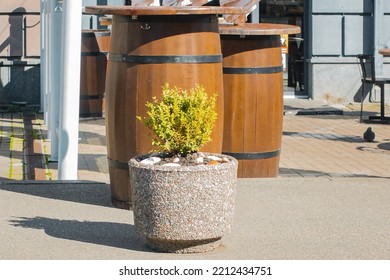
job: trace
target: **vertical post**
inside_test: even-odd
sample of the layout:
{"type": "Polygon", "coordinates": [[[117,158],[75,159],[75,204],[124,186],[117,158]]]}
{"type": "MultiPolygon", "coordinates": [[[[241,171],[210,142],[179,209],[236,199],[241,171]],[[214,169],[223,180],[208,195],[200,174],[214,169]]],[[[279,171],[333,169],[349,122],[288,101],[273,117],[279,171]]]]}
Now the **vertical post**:
{"type": "Polygon", "coordinates": [[[254,23],[259,23],[260,21],[260,1],[256,4],[256,8],[251,12],[251,22],[254,23]]]}
{"type": "Polygon", "coordinates": [[[48,113],[49,117],[49,127],[51,143],[51,152],[50,161],[58,161],[58,149],[59,142],[58,133],[59,121],[60,99],[60,95],[61,87],[60,89],[61,77],[61,56],[62,44],[61,40],[62,16],[62,3],[57,0],[49,0],[50,23],[48,51],[49,55],[48,72],[49,70],[49,106],[50,108],[48,113]]]}
{"type": "Polygon", "coordinates": [[[375,68],[376,74],[380,76],[382,74],[383,70],[383,56],[382,56],[378,54],[379,49],[383,49],[383,21],[384,17],[383,0],[374,0],[374,44],[373,48],[375,60],[375,68]]]}
{"type": "Polygon", "coordinates": [[[48,28],[47,21],[48,14],[47,7],[47,0],[41,0],[40,3],[40,35],[41,33],[40,40],[40,111],[43,112],[44,120],[45,124],[47,124],[47,112],[48,108],[47,103],[47,97],[48,89],[47,80],[48,82],[47,75],[47,61],[48,63],[47,54],[47,26],[48,28]]]}
{"type": "Polygon", "coordinates": [[[313,99],[314,94],[313,93],[313,67],[312,60],[313,54],[312,56],[313,26],[313,14],[312,1],[308,0],[305,0],[304,3],[303,27],[303,34],[304,42],[303,40],[304,48],[304,91],[308,98],[313,99]]]}
{"type": "Polygon", "coordinates": [[[58,179],[63,180],[77,180],[78,158],[78,143],[79,121],[79,101],[80,79],[80,62],[81,40],[82,1],[72,0],[65,0],[63,4],[62,38],[63,46],[61,59],[62,71],[60,106],[59,147],[58,179]]]}

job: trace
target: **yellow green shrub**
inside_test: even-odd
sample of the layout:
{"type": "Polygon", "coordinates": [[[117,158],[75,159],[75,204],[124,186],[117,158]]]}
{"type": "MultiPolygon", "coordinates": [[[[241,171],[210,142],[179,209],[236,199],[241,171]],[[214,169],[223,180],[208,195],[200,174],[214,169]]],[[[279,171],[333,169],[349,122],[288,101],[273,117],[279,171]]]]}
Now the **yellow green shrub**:
{"type": "Polygon", "coordinates": [[[147,102],[147,117],[137,117],[147,127],[153,132],[152,139],[152,144],[158,148],[156,150],[169,153],[185,155],[197,151],[208,142],[211,141],[211,135],[217,116],[215,109],[216,105],[216,93],[209,97],[202,86],[198,85],[188,91],[177,87],[170,87],[169,84],[165,84],[162,89],[161,101],[154,97],[152,102],[147,102]]]}

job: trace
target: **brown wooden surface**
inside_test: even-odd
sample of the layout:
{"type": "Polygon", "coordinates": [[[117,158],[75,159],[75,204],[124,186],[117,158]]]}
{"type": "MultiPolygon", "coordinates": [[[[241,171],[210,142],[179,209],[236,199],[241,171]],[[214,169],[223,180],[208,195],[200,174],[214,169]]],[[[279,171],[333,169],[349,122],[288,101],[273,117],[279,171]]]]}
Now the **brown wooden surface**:
{"type": "Polygon", "coordinates": [[[107,56],[110,44],[110,32],[106,30],[86,30],[82,31],[81,49],[80,87],[80,117],[100,117],[104,115],[104,105],[105,85],[107,62],[107,56]]]}
{"type": "MultiPolygon", "coordinates": [[[[268,74],[224,74],[224,86],[225,104],[224,125],[223,152],[230,153],[265,153],[279,150],[281,146],[283,109],[283,79],[282,72],[268,74]]],[[[256,36],[256,40],[248,36],[244,37],[227,35],[221,35],[222,50],[224,58],[223,67],[242,68],[249,68],[282,66],[282,60],[279,35],[256,36]]],[[[239,160],[238,176],[246,178],[251,177],[277,177],[279,170],[279,156],[266,159],[257,159],[239,160]]]]}
{"type": "Polygon", "coordinates": [[[86,13],[95,14],[102,14],[125,15],[168,15],[191,14],[239,14],[246,13],[244,9],[240,7],[229,7],[209,6],[205,7],[183,6],[178,7],[156,6],[88,6],[84,8],[86,13]]]}
{"type": "Polygon", "coordinates": [[[390,56],[390,48],[387,48],[379,50],[379,54],[382,54],[384,56],[390,56]]]}
{"type": "Polygon", "coordinates": [[[237,25],[227,24],[219,24],[219,30],[220,34],[226,35],[230,34],[235,35],[265,35],[288,34],[299,34],[301,31],[300,27],[293,25],[282,24],[260,23],[245,23],[237,25]]]}
{"type": "MultiPolygon", "coordinates": [[[[150,131],[136,119],[136,116],[146,116],[146,103],[151,101],[154,96],[161,97],[162,86],[166,83],[185,89],[193,88],[197,84],[202,84],[210,95],[218,91],[217,106],[218,119],[212,135],[213,141],[204,147],[205,151],[220,153],[222,149],[223,125],[223,91],[222,58],[217,21],[208,19],[217,17],[215,15],[187,16],[185,21],[176,15],[172,17],[166,16],[147,22],[149,29],[142,29],[145,23],[127,16],[114,15],[113,20],[112,37],[110,55],[115,54],[145,56],[192,56],[217,55],[221,56],[221,61],[217,63],[131,63],[116,61],[109,61],[106,90],[106,120],[108,157],[125,165],[131,157],[149,152],[153,149],[149,135],[150,131]]],[[[110,166],[110,180],[114,199],[121,201],[130,200],[129,172],[116,167],[110,166]]]]}

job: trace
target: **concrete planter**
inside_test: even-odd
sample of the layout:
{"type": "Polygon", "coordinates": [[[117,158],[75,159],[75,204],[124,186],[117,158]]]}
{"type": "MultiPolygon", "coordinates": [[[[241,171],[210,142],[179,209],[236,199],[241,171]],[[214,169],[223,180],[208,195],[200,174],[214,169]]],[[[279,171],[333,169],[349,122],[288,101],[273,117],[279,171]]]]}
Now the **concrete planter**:
{"type": "Polygon", "coordinates": [[[233,218],[237,179],[237,161],[229,156],[229,162],[216,165],[207,165],[172,167],[155,165],[151,166],[143,166],[138,163],[137,157],[130,160],[129,164],[130,178],[134,207],[134,221],[137,231],[146,238],[148,245],[155,250],[166,252],[185,253],[203,252],[210,251],[218,246],[222,237],[230,232],[233,218]]]}

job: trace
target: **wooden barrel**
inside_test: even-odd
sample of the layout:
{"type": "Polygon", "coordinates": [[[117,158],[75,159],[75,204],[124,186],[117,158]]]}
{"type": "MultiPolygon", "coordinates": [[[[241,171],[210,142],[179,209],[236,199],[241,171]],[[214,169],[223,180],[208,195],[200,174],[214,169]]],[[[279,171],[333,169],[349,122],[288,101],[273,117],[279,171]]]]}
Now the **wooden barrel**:
{"type": "Polygon", "coordinates": [[[105,98],[105,86],[107,62],[107,55],[109,50],[110,40],[110,31],[104,30],[82,30],[81,53],[80,84],[80,117],[100,117],[104,116],[105,98]]]}
{"type": "MultiPolygon", "coordinates": [[[[280,37],[284,30],[274,25],[247,24],[237,27],[224,27],[220,28],[223,59],[223,69],[225,104],[223,148],[223,153],[234,157],[239,160],[238,177],[246,178],[255,177],[277,177],[279,172],[279,161],[281,149],[283,113],[283,70],[280,37]],[[271,25],[274,31],[267,30],[271,25]]],[[[300,28],[294,27],[298,32],[300,28]]]]}
{"type": "Polygon", "coordinates": [[[146,103],[152,100],[153,96],[161,97],[162,87],[165,83],[185,89],[193,88],[198,84],[202,85],[209,94],[218,93],[217,104],[218,118],[212,136],[212,142],[206,145],[203,150],[218,153],[222,153],[223,119],[223,83],[221,46],[216,15],[166,15],[162,16],[154,15],[131,17],[127,16],[113,15],[112,42],[109,57],[109,68],[106,87],[106,132],[110,180],[113,204],[117,207],[131,209],[131,192],[129,181],[128,161],[134,156],[149,153],[152,149],[150,132],[135,116],[146,116],[146,103]]]}

